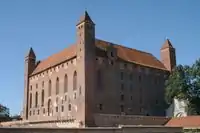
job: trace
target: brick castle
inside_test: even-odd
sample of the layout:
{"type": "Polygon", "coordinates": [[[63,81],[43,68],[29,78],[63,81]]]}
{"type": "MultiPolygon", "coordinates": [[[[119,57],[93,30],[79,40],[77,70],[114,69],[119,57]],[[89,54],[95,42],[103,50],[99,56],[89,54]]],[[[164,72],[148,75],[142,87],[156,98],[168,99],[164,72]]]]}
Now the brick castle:
{"type": "Polygon", "coordinates": [[[96,39],[95,34],[95,25],[86,11],[76,25],[76,42],[72,45],[60,52],[53,55],[41,61],[36,61],[36,55],[31,47],[25,58],[24,93],[23,116],[23,120],[36,121],[42,121],[62,119],[79,120],[83,125],[90,126],[94,125],[94,114],[105,114],[128,115],[165,116],[164,97],[164,83],[173,67],[176,66],[176,59],[175,50],[169,40],[166,40],[160,50],[161,56],[161,61],[156,58],[152,54],[102,40],[96,39]]]}

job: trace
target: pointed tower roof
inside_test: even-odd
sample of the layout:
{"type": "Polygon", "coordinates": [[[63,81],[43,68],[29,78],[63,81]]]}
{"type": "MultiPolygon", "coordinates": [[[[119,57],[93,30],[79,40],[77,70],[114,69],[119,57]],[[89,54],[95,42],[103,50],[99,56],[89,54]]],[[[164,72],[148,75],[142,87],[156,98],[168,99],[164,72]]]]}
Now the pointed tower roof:
{"type": "Polygon", "coordinates": [[[36,56],[34,52],[32,47],[31,46],[27,54],[26,53],[26,57],[29,57],[36,58],[36,56]]]}
{"type": "Polygon", "coordinates": [[[90,17],[87,11],[86,12],[85,10],[84,15],[81,16],[77,24],[77,25],[83,22],[88,22],[94,24],[94,23],[90,17]]]}
{"type": "Polygon", "coordinates": [[[161,50],[167,48],[173,48],[173,47],[169,39],[166,39],[165,43],[162,45],[161,50]]]}

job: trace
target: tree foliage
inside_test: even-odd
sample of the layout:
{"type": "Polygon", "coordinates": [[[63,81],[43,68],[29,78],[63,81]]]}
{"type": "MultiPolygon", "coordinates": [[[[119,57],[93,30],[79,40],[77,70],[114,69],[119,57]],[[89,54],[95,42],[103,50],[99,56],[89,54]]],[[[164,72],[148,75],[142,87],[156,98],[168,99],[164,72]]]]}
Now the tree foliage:
{"type": "Polygon", "coordinates": [[[166,89],[165,93],[166,101],[168,104],[172,103],[173,98],[181,99],[186,100],[189,102],[188,106],[188,110],[189,110],[194,114],[200,114],[200,59],[198,59],[194,64],[190,66],[186,65],[179,65],[174,69],[166,82],[166,89]]]}

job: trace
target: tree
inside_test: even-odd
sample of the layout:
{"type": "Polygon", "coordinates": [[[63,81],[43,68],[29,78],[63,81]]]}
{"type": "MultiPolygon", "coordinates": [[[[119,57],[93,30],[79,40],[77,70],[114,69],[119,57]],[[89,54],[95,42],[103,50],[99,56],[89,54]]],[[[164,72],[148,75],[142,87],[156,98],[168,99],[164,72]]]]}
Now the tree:
{"type": "Polygon", "coordinates": [[[179,65],[173,70],[165,84],[166,86],[165,94],[166,102],[169,104],[171,104],[174,98],[186,100],[189,102],[188,107],[188,111],[192,113],[193,114],[200,114],[200,59],[198,59],[192,66],[184,65],[179,65]]]}
{"type": "Polygon", "coordinates": [[[0,105],[0,115],[9,116],[9,108],[7,108],[7,107],[2,105],[1,103],[0,105]]]}

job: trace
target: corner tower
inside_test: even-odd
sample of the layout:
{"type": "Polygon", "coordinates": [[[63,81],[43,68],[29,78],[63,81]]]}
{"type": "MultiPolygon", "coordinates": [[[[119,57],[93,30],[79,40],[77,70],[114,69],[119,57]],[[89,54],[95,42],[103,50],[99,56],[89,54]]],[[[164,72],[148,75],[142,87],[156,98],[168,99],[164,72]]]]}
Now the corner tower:
{"type": "Polygon", "coordinates": [[[176,53],[175,49],[172,45],[169,39],[168,38],[162,46],[160,51],[161,53],[161,60],[165,67],[171,72],[176,65],[176,53]]]}
{"type": "Polygon", "coordinates": [[[28,106],[29,100],[29,76],[33,71],[35,69],[36,57],[36,56],[32,48],[30,48],[26,56],[25,57],[24,75],[24,96],[23,111],[23,119],[26,120],[28,119],[28,111],[29,113],[28,109],[29,105],[28,106]]]}
{"type": "Polygon", "coordinates": [[[84,126],[93,126],[94,122],[93,120],[94,100],[93,95],[94,97],[95,79],[95,47],[95,25],[94,23],[87,12],[86,10],[83,16],[82,15],[76,26],[77,42],[76,41],[77,47],[77,67],[79,87],[79,93],[80,91],[84,94],[81,94],[77,104],[78,109],[77,114],[77,119],[81,120],[82,121],[84,126]]]}

